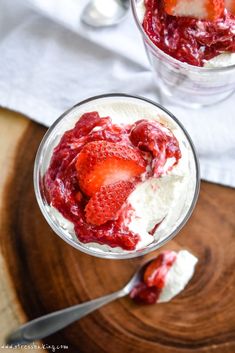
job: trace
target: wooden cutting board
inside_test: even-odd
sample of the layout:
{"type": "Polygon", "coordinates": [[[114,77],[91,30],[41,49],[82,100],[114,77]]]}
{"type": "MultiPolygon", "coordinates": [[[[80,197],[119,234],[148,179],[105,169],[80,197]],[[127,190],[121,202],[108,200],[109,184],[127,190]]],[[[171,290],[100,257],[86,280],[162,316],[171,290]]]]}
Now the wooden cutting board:
{"type": "MultiPolygon", "coordinates": [[[[190,352],[203,353],[235,353],[235,278],[234,274],[235,262],[235,190],[208,183],[202,183],[199,201],[191,219],[178,236],[164,247],[170,249],[188,249],[198,257],[199,261],[194,278],[183,292],[169,303],[152,306],[138,306],[126,297],[106,306],[60,332],[44,340],[47,345],[68,345],[67,352],[76,353],[125,353],[129,352],[142,353],[150,352],[159,353],[186,353],[190,352]]],[[[123,260],[105,260],[86,255],[72,248],[53,233],[41,214],[35,199],[32,178],[32,173],[35,154],[40,141],[46,129],[38,124],[29,121],[18,114],[0,109],[0,114],[1,210],[0,266],[1,270],[0,301],[1,320],[0,328],[2,341],[6,333],[22,322],[50,312],[100,296],[119,289],[129,278],[143,259],[123,260]]]]}

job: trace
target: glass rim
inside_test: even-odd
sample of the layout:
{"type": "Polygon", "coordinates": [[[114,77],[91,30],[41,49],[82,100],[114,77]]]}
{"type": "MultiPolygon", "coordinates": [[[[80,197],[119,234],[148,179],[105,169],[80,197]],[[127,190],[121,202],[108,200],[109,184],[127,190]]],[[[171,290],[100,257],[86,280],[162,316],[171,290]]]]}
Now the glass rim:
{"type": "Polygon", "coordinates": [[[195,148],[191,138],[184,127],[174,115],[161,105],[147,98],[136,95],[131,95],[124,93],[109,93],[100,95],[93,96],[78,103],[64,112],[48,129],[42,139],[35,158],[33,175],[34,189],[37,201],[40,209],[44,217],[49,225],[57,235],[70,245],[86,254],[101,258],[112,259],[128,259],[142,256],[159,248],[175,237],[187,222],[193,211],[197,201],[200,189],[200,170],[199,163],[195,148]],[[86,246],[86,244],[75,240],[66,236],[62,228],[58,226],[49,214],[45,207],[40,188],[40,174],[41,158],[44,147],[52,132],[62,119],[73,110],[78,107],[89,102],[100,99],[111,97],[117,97],[132,98],[152,104],[170,116],[173,120],[182,130],[186,137],[192,151],[195,166],[196,176],[195,189],[191,204],[185,216],[178,226],[164,239],[158,242],[150,248],[148,246],[142,249],[137,250],[137,251],[120,253],[106,252],[100,252],[86,246]]]}
{"type": "Polygon", "coordinates": [[[131,6],[133,15],[138,28],[144,38],[153,50],[158,52],[162,55],[168,60],[172,61],[172,63],[179,65],[183,68],[187,70],[191,70],[197,72],[203,72],[207,73],[214,72],[229,72],[235,70],[235,64],[233,65],[228,66],[224,67],[211,68],[195,66],[178,60],[165,53],[165,52],[156,46],[151,40],[144,30],[140,21],[139,20],[136,9],[136,0],[131,0],[131,6]]]}

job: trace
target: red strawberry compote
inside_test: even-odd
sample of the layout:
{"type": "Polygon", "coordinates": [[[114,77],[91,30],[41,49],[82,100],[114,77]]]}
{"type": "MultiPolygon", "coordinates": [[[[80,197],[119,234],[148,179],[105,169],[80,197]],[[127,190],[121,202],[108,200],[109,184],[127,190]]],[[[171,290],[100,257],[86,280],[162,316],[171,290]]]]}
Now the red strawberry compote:
{"type": "Polygon", "coordinates": [[[217,5],[213,11],[204,13],[207,7],[206,0],[197,0],[189,2],[194,5],[192,9],[196,16],[178,16],[177,9],[185,12],[185,14],[191,14],[187,0],[170,1],[172,0],[141,0],[137,2],[137,10],[139,15],[139,19],[143,26],[144,30],[153,43],[164,52],[177,60],[196,66],[203,66],[212,67],[227,66],[235,64],[235,34],[235,13],[231,12],[232,6],[227,6],[228,8],[221,11],[221,6],[224,5],[224,1],[219,5],[220,1],[208,2],[208,3],[217,5]],[[175,5],[175,11],[171,10],[173,2],[175,5]],[[177,14],[175,15],[169,15],[168,13],[177,14]],[[213,13],[213,15],[209,16],[209,13],[213,13]]]}
{"type": "Polygon", "coordinates": [[[158,178],[165,172],[164,167],[169,159],[173,160],[167,168],[168,171],[175,166],[181,157],[179,143],[171,131],[158,122],[154,121],[141,120],[131,124],[118,125],[113,123],[111,117],[101,117],[97,111],[84,113],[78,120],[74,128],[64,133],[59,144],[54,150],[50,165],[45,175],[45,184],[50,204],[58,210],[63,216],[74,224],[74,228],[79,240],[85,243],[95,242],[113,247],[118,246],[126,250],[134,250],[140,238],[137,232],[130,231],[123,221],[124,214],[128,218],[128,213],[132,213],[131,205],[125,201],[139,183],[150,178],[158,178]]]}
{"type": "Polygon", "coordinates": [[[43,168],[41,173],[40,192],[44,195],[46,215],[56,232],[70,242],[87,252],[94,254],[111,252],[118,255],[127,252],[136,252],[165,239],[185,220],[195,197],[195,192],[197,185],[197,174],[194,153],[185,133],[176,121],[165,111],[153,103],[135,97],[110,95],[96,98],[73,108],[55,124],[51,134],[50,142],[46,144],[41,159],[43,168]]]}

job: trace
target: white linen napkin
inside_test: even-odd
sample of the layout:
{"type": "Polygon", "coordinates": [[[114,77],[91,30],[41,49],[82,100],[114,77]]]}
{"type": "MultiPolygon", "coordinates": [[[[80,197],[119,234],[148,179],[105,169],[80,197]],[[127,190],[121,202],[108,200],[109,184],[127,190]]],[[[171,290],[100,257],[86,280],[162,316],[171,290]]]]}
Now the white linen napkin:
{"type": "Polygon", "coordinates": [[[0,105],[22,113],[34,120],[48,126],[55,120],[67,109],[83,99],[93,95],[112,92],[120,92],[141,95],[162,103],[178,117],[190,134],[196,146],[200,160],[202,178],[209,181],[235,187],[235,128],[234,95],[224,102],[214,106],[198,110],[191,110],[163,102],[158,87],[154,84],[153,79],[140,36],[130,13],[124,21],[118,26],[96,30],[83,25],[80,20],[80,13],[88,0],[14,0],[14,4],[8,0],[0,0],[0,105]]]}

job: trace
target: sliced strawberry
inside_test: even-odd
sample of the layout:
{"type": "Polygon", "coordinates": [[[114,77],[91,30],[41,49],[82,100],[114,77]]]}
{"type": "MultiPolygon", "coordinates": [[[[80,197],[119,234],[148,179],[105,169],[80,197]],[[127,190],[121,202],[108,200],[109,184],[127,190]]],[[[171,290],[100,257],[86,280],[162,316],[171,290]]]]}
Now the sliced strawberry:
{"type": "Polygon", "coordinates": [[[206,3],[207,15],[205,19],[207,19],[213,21],[221,17],[224,12],[225,8],[225,1],[223,0],[207,0],[206,3]]]}
{"type": "Polygon", "coordinates": [[[86,217],[87,222],[96,225],[101,225],[105,223],[109,220],[115,219],[119,210],[127,198],[134,188],[134,184],[130,182],[125,181],[121,181],[110,185],[102,186],[99,191],[94,194],[90,199],[85,209],[86,217]]]}
{"type": "Polygon", "coordinates": [[[79,154],[76,164],[76,169],[77,169],[79,185],[83,192],[90,196],[91,196],[99,190],[101,186],[112,184],[118,181],[124,180],[125,181],[130,181],[145,171],[146,163],[142,156],[140,151],[136,148],[105,141],[97,141],[91,142],[85,145],[79,154]]]}
{"type": "Polygon", "coordinates": [[[224,0],[203,0],[199,2],[198,0],[164,0],[164,6],[166,13],[173,16],[186,17],[190,17],[207,20],[213,21],[219,18],[224,12],[225,6],[224,0]]]}
{"type": "Polygon", "coordinates": [[[228,11],[234,15],[235,15],[235,0],[225,0],[225,6],[228,11]]]}

